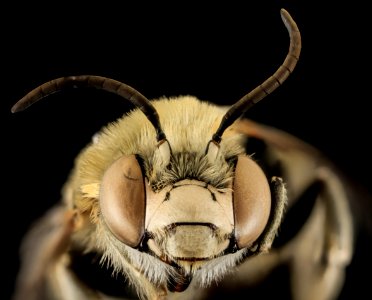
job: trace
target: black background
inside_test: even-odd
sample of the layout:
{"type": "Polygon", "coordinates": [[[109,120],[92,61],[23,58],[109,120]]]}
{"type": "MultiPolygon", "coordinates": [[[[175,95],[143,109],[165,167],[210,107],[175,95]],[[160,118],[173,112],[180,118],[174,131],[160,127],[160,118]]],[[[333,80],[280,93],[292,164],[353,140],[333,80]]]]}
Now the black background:
{"type": "MultiPolygon", "coordinates": [[[[370,57],[366,44],[371,35],[370,20],[365,15],[366,8],[355,1],[352,5],[320,1],[260,1],[261,6],[249,3],[178,5],[169,4],[165,6],[141,4],[137,7],[107,2],[98,4],[87,3],[84,9],[73,4],[62,3],[51,6],[22,5],[3,8],[1,22],[1,106],[3,168],[2,201],[2,258],[5,262],[3,269],[6,298],[10,295],[18,267],[18,250],[20,239],[32,222],[60,199],[60,190],[79,151],[101,127],[132,107],[119,97],[99,91],[81,90],[61,92],[19,114],[10,114],[10,107],[26,93],[38,85],[55,78],[69,75],[92,74],[110,77],[129,84],[151,99],[163,96],[194,95],[201,99],[224,105],[230,105],[273,73],[282,62],[288,50],[288,34],[280,18],[279,10],[282,6],[289,11],[299,26],[303,40],[303,49],[297,68],[284,85],[247,113],[247,117],[285,130],[316,146],[335,162],[356,184],[371,194],[371,119],[369,107],[370,98],[368,77],[370,57]]],[[[357,253],[350,268],[341,299],[348,299],[357,291],[365,295],[361,299],[370,297],[368,279],[371,266],[371,237],[363,228],[357,246],[357,253]]],[[[371,201],[367,196],[358,201],[367,219],[371,219],[371,201]]]]}

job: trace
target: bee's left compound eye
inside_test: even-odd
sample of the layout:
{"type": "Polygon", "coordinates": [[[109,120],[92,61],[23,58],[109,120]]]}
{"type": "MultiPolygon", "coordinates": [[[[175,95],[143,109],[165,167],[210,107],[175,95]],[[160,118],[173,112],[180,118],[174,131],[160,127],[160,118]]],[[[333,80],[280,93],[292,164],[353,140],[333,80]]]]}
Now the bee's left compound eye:
{"type": "Polygon", "coordinates": [[[238,161],[236,167],[234,181],[234,201],[235,235],[239,249],[249,247],[261,234],[264,230],[268,222],[271,206],[271,196],[269,184],[265,175],[261,169],[253,160],[246,156],[242,155],[238,157],[238,161]]]}
{"type": "Polygon", "coordinates": [[[108,168],[103,177],[100,194],[100,204],[101,210],[105,223],[113,234],[121,241],[127,245],[133,247],[138,246],[144,233],[145,197],[144,183],[141,169],[135,155],[130,155],[121,157],[108,168]]]}

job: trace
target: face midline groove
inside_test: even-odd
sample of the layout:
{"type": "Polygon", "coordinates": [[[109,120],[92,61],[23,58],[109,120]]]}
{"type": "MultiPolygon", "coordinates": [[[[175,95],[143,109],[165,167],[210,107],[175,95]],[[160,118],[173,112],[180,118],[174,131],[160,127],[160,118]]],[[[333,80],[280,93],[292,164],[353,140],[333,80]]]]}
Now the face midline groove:
{"type": "Polygon", "coordinates": [[[173,231],[175,229],[179,226],[204,226],[208,227],[214,232],[218,230],[218,228],[215,224],[207,222],[174,222],[164,227],[164,230],[167,232],[173,231]]]}

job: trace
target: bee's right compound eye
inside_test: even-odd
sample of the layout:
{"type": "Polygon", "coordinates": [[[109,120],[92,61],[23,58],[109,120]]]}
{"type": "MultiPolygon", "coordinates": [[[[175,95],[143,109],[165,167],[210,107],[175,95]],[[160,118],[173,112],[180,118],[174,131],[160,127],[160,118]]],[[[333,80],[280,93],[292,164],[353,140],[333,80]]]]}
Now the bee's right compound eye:
{"type": "Polygon", "coordinates": [[[144,233],[145,211],[145,196],[144,183],[142,171],[135,155],[128,155],[120,158],[113,163],[106,171],[103,177],[100,194],[100,206],[104,221],[111,232],[122,242],[131,247],[137,247],[139,244],[144,233]]]}

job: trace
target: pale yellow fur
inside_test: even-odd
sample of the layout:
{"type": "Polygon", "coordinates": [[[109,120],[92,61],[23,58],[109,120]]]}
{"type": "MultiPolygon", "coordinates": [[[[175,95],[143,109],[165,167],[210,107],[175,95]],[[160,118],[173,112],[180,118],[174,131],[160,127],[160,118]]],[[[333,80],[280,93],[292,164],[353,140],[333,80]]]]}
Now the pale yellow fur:
{"type": "MultiPolygon", "coordinates": [[[[136,110],[104,128],[98,136],[98,140],[86,147],[76,159],[74,169],[69,180],[66,185],[64,190],[72,191],[72,197],[68,195],[68,202],[82,211],[90,211],[96,204],[99,193],[100,182],[104,172],[114,161],[123,155],[134,154],[140,154],[146,157],[153,157],[156,149],[157,142],[154,128],[141,111],[136,110]]],[[[220,122],[225,110],[214,105],[202,102],[191,96],[185,96],[176,98],[163,98],[152,102],[159,114],[163,129],[174,153],[181,152],[195,152],[203,155],[207,145],[220,122]]],[[[232,130],[227,129],[221,144],[221,151],[231,156],[244,152],[241,143],[241,137],[231,134],[232,130]]]]}
{"type": "MultiPolygon", "coordinates": [[[[77,247],[86,251],[93,251],[101,253],[105,262],[114,266],[116,272],[125,272],[142,297],[154,297],[154,286],[165,286],[168,276],[173,272],[171,267],[156,258],[128,247],[116,240],[107,229],[100,214],[99,199],[101,179],[106,169],[116,160],[124,155],[137,154],[145,159],[149,180],[155,187],[157,178],[171,178],[173,174],[161,174],[159,162],[156,156],[157,142],[154,128],[143,113],[139,110],[135,110],[110,124],[95,136],[93,141],[80,153],[75,162],[75,167],[64,189],[65,202],[72,208],[76,209],[83,216],[84,224],[74,235],[72,247],[77,247]],[[145,276],[139,276],[139,272],[145,276]]],[[[193,164],[189,160],[194,159],[194,167],[200,163],[204,166],[200,172],[202,176],[215,178],[215,182],[219,182],[221,187],[231,185],[233,174],[232,168],[224,159],[244,153],[243,137],[233,132],[231,128],[226,131],[215,163],[209,166],[205,154],[206,148],[225,113],[225,109],[200,101],[194,97],[188,96],[169,99],[163,98],[153,102],[159,115],[161,123],[175,157],[179,157],[177,163],[186,169],[181,172],[188,173],[187,168],[193,168],[193,164]],[[192,157],[181,156],[188,153],[192,153],[192,157]]],[[[206,269],[195,274],[199,279],[200,284],[207,285],[228,271],[230,265],[235,265],[242,257],[244,249],[234,254],[227,255],[224,260],[217,260],[217,264],[212,262],[206,265],[206,269]]]]}

